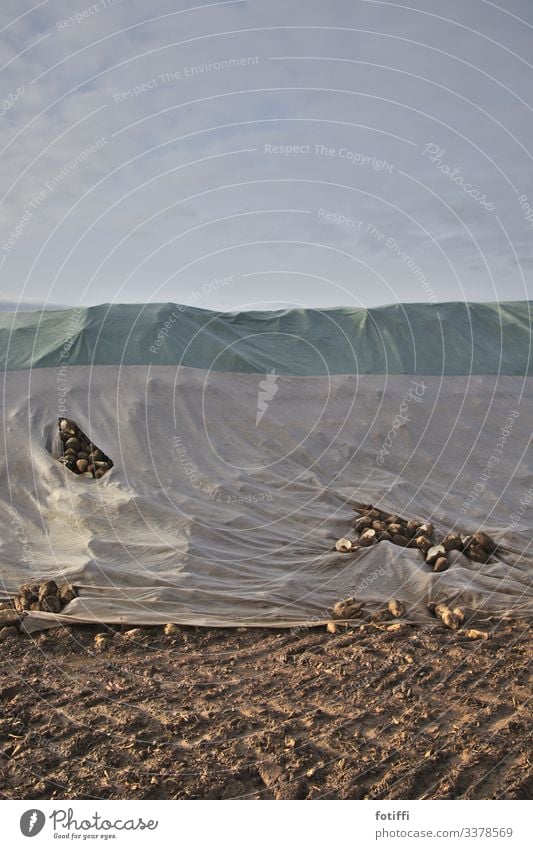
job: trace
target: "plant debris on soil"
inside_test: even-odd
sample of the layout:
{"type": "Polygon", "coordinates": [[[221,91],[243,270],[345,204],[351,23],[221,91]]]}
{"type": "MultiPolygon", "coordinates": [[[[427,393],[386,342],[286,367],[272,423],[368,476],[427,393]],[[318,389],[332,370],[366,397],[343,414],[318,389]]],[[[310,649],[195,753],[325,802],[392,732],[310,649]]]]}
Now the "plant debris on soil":
{"type": "Polygon", "coordinates": [[[436,620],[429,626],[413,626],[400,619],[392,625],[368,622],[330,635],[321,629],[298,630],[189,628],[170,624],[163,628],[59,627],[28,638],[7,622],[0,634],[0,796],[5,799],[237,799],[511,799],[530,798],[533,787],[530,756],[531,728],[529,661],[532,637],[525,621],[484,621],[483,632],[491,639],[475,639],[436,620]]]}

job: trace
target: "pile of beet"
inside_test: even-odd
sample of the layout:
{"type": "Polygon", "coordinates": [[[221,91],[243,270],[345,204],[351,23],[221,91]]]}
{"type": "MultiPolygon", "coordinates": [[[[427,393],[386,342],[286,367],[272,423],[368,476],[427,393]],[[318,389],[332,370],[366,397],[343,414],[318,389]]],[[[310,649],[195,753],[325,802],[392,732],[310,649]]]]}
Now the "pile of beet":
{"type": "Polygon", "coordinates": [[[417,549],[426,563],[436,572],[442,572],[449,568],[448,552],[455,550],[460,551],[473,561],[487,564],[497,547],[496,543],[484,532],[480,530],[470,535],[464,535],[454,532],[447,533],[441,540],[436,538],[435,530],[432,522],[423,522],[416,519],[405,519],[395,514],[388,514],[368,504],[360,504],[355,509],[358,515],[354,521],[352,534],[337,541],[335,546],[336,550],[345,553],[352,553],[383,541],[387,541],[402,547],[417,549]]]}
{"type": "Polygon", "coordinates": [[[73,420],[65,418],[59,418],[60,451],[59,462],[76,474],[99,479],[113,466],[113,462],[92,442],[73,420]]]}

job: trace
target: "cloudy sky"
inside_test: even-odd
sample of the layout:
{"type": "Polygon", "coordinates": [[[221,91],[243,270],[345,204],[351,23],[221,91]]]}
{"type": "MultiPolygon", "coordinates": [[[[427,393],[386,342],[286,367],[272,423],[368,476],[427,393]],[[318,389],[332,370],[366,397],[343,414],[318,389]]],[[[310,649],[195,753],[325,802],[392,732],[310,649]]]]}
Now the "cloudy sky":
{"type": "Polygon", "coordinates": [[[40,0],[2,0],[0,55],[3,101],[0,107],[0,257],[1,301],[88,304],[107,302],[181,302],[212,309],[247,309],[286,306],[370,306],[401,301],[504,300],[527,299],[533,259],[533,6],[530,0],[447,0],[411,0],[410,4],[383,0],[235,0],[207,3],[190,0],[40,0]]]}

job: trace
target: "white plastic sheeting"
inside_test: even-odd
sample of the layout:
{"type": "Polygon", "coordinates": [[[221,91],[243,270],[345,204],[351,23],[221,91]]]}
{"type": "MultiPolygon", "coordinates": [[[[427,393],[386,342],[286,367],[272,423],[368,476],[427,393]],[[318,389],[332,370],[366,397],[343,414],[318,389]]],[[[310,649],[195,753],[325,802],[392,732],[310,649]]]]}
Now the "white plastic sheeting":
{"type": "MultiPolygon", "coordinates": [[[[58,398],[57,368],[12,371],[4,374],[5,455],[2,459],[0,568],[6,593],[13,592],[24,581],[38,575],[71,581],[79,587],[79,597],[64,610],[63,621],[295,626],[326,621],[332,603],[351,594],[374,605],[393,597],[405,600],[412,621],[427,618],[427,600],[450,598],[491,613],[531,614],[532,458],[528,450],[531,434],[531,379],[512,376],[431,377],[402,375],[276,377],[277,391],[256,425],[259,385],[266,375],[218,372],[171,366],[75,366],[67,371],[66,412],[116,463],[100,482],[77,476],[63,469],[48,452],[57,422],[58,398]],[[385,543],[350,556],[332,550],[336,539],[350,533],[354,501],[369,501],[394,513],[433,521],[440,531],[484,529],[502,544],[494,563],[479,565],[456,553],[450,570],[435,576],[415,551],[385,543]]],[[[31,613],[26,622],[30,628],[58,621],[52,614],[31,613]]]]}

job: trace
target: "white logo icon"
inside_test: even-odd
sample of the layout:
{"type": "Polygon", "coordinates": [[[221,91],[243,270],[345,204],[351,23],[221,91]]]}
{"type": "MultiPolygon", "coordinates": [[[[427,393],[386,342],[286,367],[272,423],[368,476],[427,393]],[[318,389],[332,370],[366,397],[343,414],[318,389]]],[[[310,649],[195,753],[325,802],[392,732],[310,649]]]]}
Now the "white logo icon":
{"type": "Polygon", "coordinates": [[[259,382],[259,388],[257,400],[257,405],[256,426],[258,426],[267,410],[270,402],[273,400],[277,393],[279,388],[276,383],[278,376],[274,368],[266,373],[265,379],[259,382]]]}
{"type": "Polygon", "coordinates": [[[30,809],[23,813],[20,819],[20,829],[23,835],[27,837],[33,837],[40,833],[45,824],[46,818],[43,812],[37,809],[30,809]]]}

